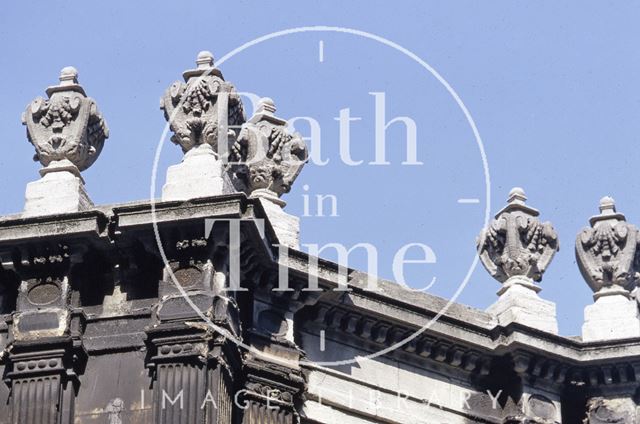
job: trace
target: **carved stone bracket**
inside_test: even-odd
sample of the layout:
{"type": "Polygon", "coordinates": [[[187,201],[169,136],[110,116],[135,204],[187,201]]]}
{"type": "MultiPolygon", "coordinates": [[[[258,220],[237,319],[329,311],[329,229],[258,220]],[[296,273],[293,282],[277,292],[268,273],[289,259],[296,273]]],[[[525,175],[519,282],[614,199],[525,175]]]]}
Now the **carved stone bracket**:
{"type": "MultiPolygon", "coordinates": [[[[238,348],[231,338],[240,338],[241,332],[238,307],[234,299],[224,292],[229,263],[228,226],[214,225],[207,237],[196,236],[196,226],[186,226],[181,229],[162,229],[166,257],[168,261],[160,285],[158,302],[153,306],[152,325],[146,329],[148,350],[147,365],[152,372],[154,391],[154,422],[161,424],[208,422],[231,423],[233,411],[233,393],[235,374],[239,373],[241,360],[238,348]]],[[[203,227],[198,225],[197,230],[202,231],[203,227]]]]}
{"type": "MultiPolygon", "coordinates": [[[[388,347],[414,334],[416,329],[393,322],[380,319],[373,319],[356,310],[342,308],[324,303],[319,303],[305,312],[309,321],[315,323],[317,329],[326,331],[327,335],[334,337],[338,340],[343,340],[347,337],[355,342],[359,346],[365,344],[372,349],[379,350],[383,347],[388,347]]],[[[416,361],[423,363],[426,358],[434,364],[448,365],[466,373],[483,376],[489,373],[490,358],[487,354],[463,345],[441,338],[436,338],[430,335],[421,335],[405,343],[399,348],[390,353],[411,362],[416,361]]]]}

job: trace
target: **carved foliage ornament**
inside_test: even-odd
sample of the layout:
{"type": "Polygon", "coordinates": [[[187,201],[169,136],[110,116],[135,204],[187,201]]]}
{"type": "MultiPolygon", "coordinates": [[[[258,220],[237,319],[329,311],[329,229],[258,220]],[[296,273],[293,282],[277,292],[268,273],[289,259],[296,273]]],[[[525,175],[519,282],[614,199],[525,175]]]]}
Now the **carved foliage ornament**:
{"type": "Polygon", "coordinates": [[[227,152],[229,145],[219,146],[218,142],[220,133],[225,137],[228,143],[232,143],[240,126],[245,122],[243,108],[240,97],[232,84],[225,82],[221,72],[213,66],[213,57],[211,53],[206,51],[199,54],[197,60],[197,69],[185,71],[183,75],[185,83],[176,81],[167,89],[161,101],[161,108],[174,134],[171,139],[173,143],[180,145],[184,153],[195,147],[204,144],[212,146],[215,152],[227,152]]]}
{"type": "Polygon", "coordinates": [[[616,212],[614,200],[610,197],[604,197],[600,202],[600,214],[590,219],[591,227],[583,229],[578,235],[576,242],[576,256],[581,273],[594,292],[598,292],[604,289],[619,289],[630,291],[638,284],[640,267],[638,255],[638,244],[640,237],[638,230],[635,226],[626,222],[624,215],[616,212]]]}
{"type": "Polygon", "coordinates": [[[511,277],[520,276],[539,281],[559,247],[557,235],[553,227],[549,222],[541,223],[537,218],[539,212],[525,204],[526,198],[523,190],[515,187],[509,194],[508,205],[498,213],[488,227],[482,231],[478,239],[478,250],[482,263],[491,275],[500,282],[504,282],[511,277]]]}
{"type": "Polygon", "coordinates": [[[236,176],[249,194],[253,193],[257,190],[265,191],[279,197],[284,193],[289,192],[293,183],[301,171],[308,158],[307,148],[301,136],[297,133],[291,134],[286,127],[286,121],[279,118],[274,115],[276,109],[272,100],[264,97],[260,102],[256,114],[243,126],[237,140],[232,147],[231,158],[236,164],[236,176]]]}
{"type": "Polygon", "coordinates": [[[50,87],[46,90],[49,100],[38,97],[28,105],[22,117],[23,124],[27,126],[27,137],[36,149],[34,160],[38,160],[46,167],[59,162],[68,167],[70,162],[81,171],[92,165],[99,155],[108,136],[108,127],[98,109],[95,101],[87,96],[77,80],[78,73],[73,67],[66,67],[61,72],[59,85],[50,87]]]}

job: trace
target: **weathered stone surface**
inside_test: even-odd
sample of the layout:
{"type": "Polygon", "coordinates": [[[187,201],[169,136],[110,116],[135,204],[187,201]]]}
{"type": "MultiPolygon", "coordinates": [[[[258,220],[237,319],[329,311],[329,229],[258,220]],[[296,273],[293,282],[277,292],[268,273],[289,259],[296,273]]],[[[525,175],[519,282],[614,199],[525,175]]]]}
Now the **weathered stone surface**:
{"type": "Polygon", "coordinates": [[[638,422],[639,417],[636,404],[632,399],[626,398],[620,398],[606,399],[601,397],[590,399],[587,406],[587,414],[582,424],[608,424],[612,423],[629,424],[638,422]]]}
{"type": "Polygon", "coordinates": [[[166,182],[162,189],[162,201],[187,200],[200,197],[208,197],[230,192],[230,182],[226,181],[223,162],[217,158],[211,146],[206,143],[192,149],[186,153],[181,163],[168,167],[166,182]]]}
{"type": "Polygon", "coordinates": [[[105,140],[108,136],[108,128],[93,99],[86,97],[84,90],[78,83],[78,73],[74,67],[66,67],[61,72],[59,85],[50,87],[46,91],[50,99],[37,98],[29,105],[23,115],[23,124],[27,126],[28,139],[36,149],[35,159],[39,160],[45,168],[43,172],[48,172],[49,167],[64,166],[73,166],[82,171],[86,169],[94,163],[101,151],[105,140]]]}
{"type": "Polygon", "coordinates": [[[603,197],[600,202],[600,214],[590,218],[591,227],[583,229],[577,236],[576,245],[576,256],[581,273],[590,287],[595,293],[594,298],[611,294],[620,294],[626,296],[636,287],[640,276],[640,264],[637,258],[637,246],[640,241],[638,230],[634,225],[627,223],[623,214],[617,213],[614,200],[610,197],[603,197]]]}
{"type": "Polygon", "coordinates": [[[185,71],[183,75],[185,82],[174,82],[166,91],[161,101],[161,107],[173,133],[172,142],[180,146],[185,154],[182,162],[169,168],[166,181],[162,193],[162,200],[186,200],[201,197],[206,197],[234,191],[232,185],[224,171],[230,148],[235,141],[241,124],[245,122],[244,114],[241,100],[233,85],[225,81],[220,71],[214,67],[213,56],[210,52],[203,51],[197,56],[197,69],[185,71]]]}
{"type": "Polygon", "coordinates": [[[296,133],[292,134],[287,130],[286,121],[275,116],[276,106],[271,98],[262,98],[255,114],[242,128],[237,140],[232,147],[231,158],[234,164],[231,168],[233,170],[234,182],[238,190],[245,192],[251,197],[260,199],[281,244],[297,249],[299,248],[299,219],[282,211],[286,203],[278,198],[289,191],[292,185],[302,169],[308,158],[307,148],[301,136],[296,133]]]}
{"type": "Polygon", "coordinates": [[[594,292],[595,303],[586,307],[584,313],[584,323],[582,329],[583,340],[590,341],[610,340],[634,337],[640,337],[640,314],[637,303],[631,296],[638,283],[640,268],[637,257],[637,246],[640,239],[638,230],[634,225],[627,223],[623,214],[617,213],[614,200],[610,197],[605,197],[600,200],[600,214],[590,218],[591,227],[583,229],[577,236],[575,251],[578,264],[583,277],[594,292]]]}
{"type": "MultiPolygon", "coordinates": [[[[0,417],[19,424],[176,423],[202,422],[259,424],[328,423],[533,423],[637,423],[637,389],[640,382],[640,330],[636,300],[636,232],[608,203],[579,241],[579,261],[596,295],[596,303],[587,308],[583,339],[557,336],[555,304],[538,298],[539,282],[559,245],[552,225],[537,221],[538,212],[524,204],[524,192],[514,188],[507,205],[477,242],[482,263],[502,285],[499,301],[483,312],[353,271],[341,275],[339,265],[293,249],[284,256],[274,245],[298,246],[298,220],[283,211],[280,196],[287,192],[303,166],[307,152],[299,136],[287,133],[285,120],[275,117],[273,102],[264,99],[254,117],[237,133],[244,120],[239,100],[206,53],[199,56],[198,69],[184,73],[186,84],[176,82],[163,98],[163,108],[185,156],[182,163],[170,169],[163,199],[152,216],[149,201],[79,210],[90,206],[78,172],[92,164],[91,136],[68,151],[84,102],[71,98],[81,92],[69,70],[62,89],[52,88],[48,106],[34,102],[31,125],[44,125],[30,134],[44,167],[42,180],[29,188],[28,200],[35,205],[51,191],[74,199],[49,203],[74,206],[49,210],[53,215],[0,217],[0,368],[6,384],[0,386],[0,417]],[[221,224],[230,218],[241,219],[238,249],[231,249],[229,231],[221,224]],[[226,292],[236,258],[241,266],[238,293],[226,292]],[[289,289],[277,291],[283,269],[289,289]],[[306,290],[310,277],[317,281],[320,291],[306,290]],[[366,357],[394,345],[394,349],[372,359],[366,357]],[[68,100],[53,98],[66,91],[71,93],[68,100]],[[375,293],[367,290],[372,279],[378,284],[375,293]],[[258,219],[264,219],[270,231],[263,231],[258,219]],[[343,361],[335,366],[324,366],[323,361],[343,361]],[[219,195],[235,188],[245,192],[219,195]],[[226,163],[228,147],[234,163],[226,163]],[[162,255],[155,237],[162,239],[162,255]],[[236,338],[249,348],[238,348],[236,338]]],[[[107,127],[93,118],[96,130],[104,143],[107,127]]]]}
{"type": "Polygon", "coordinates": [[[549,221],[541,224],[537,218],[540,212],[524,204],[527,199],[522,188],[513,188],[509,194],[508,205],[498,212],[488,228],[483,230],[478,239],[478,250],[482,263],[490,274],[500,282],[505,282],[512,277],[524,277],[529,280],[540,281],[546,269],[559,247],[556,233],[549,221]]]}
{"type": "Polygon", "coordinates": [[[640,337],[640,314],[637,303],[635,300],[622,295],[606,295],[598,298],[594,304],[586,306],[584,312],[584,323],[582,327],[582,338],[585,342],[596,341],[610,340],[640,337]]]}
{"type": "Polygon", "coordinates": [[[185,83],[176,81],[167,89],[161,101],[161,106],[174,134],[171,139],[175,144],[179,145],[185,153],[197,146],[204,144],[212,145],[214,152],[222,157],[228,152],[229,143],[235,142],[235,132],[244,121],[244,114],[241,100],[233,85],[225,81],[220,70],[214,67],[213,55],[209,52],[203,51],[198,54],[196,69],[183,72],[185,83]]]}
{"type": "Polygon", "coordinates": [[[261,204],[278,239],[279,243],[290,248],[296,249],[300,249],[300,219],[296,216],[289,214],[283,210],[285,203],[279,199],[271,198],[258,197],[258,200],[261,204]]]}
{"type": "Polygon", "coordinates": [[[513,284],[505,290],[498,300],[487,309],[488,312],[496,316],[500,325],[506,326],[513,322],[554,334],[558,334],[558,327],[556,315],[556,307],[555,303],[547,300],[541,299],[536,292],[536,291],[522,284],[513,284]]]}
{"type": "Polygon", "coordinates": [[[27,185],[24,215],[29,216],[53,214],[85,210],[93,206],[84,188],[84,182],[79,173],[93,164],[99,155],[108,136],[108,128],[93,99],[87,97],[83,88],[79,85],[75,68],[67,67],[61,71],[60,84],[47,88],[48,100],[38,97],[27,108],[22,117],[23,124],[27,126],[27,137],[36,149],[35,160],[39,160],[44,167],[40,172],[43,178],[27,185]]]}
{"type": "Polygon", "coordinates": [[[93,208],[93,203],[90,199],[86,190],[81,175],[63,170],[62,171],[46,173],[41,179],[27,184],[25,196],[25,205],[23,215],[26,217],[31,216],[50,215],[87,210],[93,208]]]}
{"type": "Polygon", "coordinates": [[[541,224],[537,218],[539,212],[525,204],[526,197],[522,188],[513,188],[510,193],[507,206],[502,209],[488,227],[482,231],[478,239],[478,250],[482,263],[492,276],[503,284],[498,294],[500,296],[497,302],[486,310],[495,315],[502,326],[515,322],[554,334],[558,332],[555,303],[540,299],[537,293],[541,290],[534,282],[541,280],[543,274],[559,247],[556,233],[549,221],[541,224]]]}
{"type": "Polygon", "coordinates": [[[262,98],[255,115],[243,126],[239,136],[233,146],[231,158],[238,163],[235,169],[237,178],[241,181],[243,189],[252,196],[277,197],[290,191],[292,185],[302,169],[308,158],[307,148],[300,134],[290,134],[286,127],[286,121],[275,116],[276,107],[272,99],[262,98]]]}

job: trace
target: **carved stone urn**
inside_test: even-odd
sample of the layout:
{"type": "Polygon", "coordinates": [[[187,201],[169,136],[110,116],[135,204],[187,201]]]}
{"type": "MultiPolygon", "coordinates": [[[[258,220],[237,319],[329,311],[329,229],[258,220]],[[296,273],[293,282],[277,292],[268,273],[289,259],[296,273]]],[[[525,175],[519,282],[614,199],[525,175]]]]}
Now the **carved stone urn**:
{"type": "Polygon", "coordinates": [[[501,292],[505,291],[513,284],[517,283],[538,292],[540,288],[533,282],[539,282],[559,247],[557,235],[552,225],[548,222],[541,223],[538,219],[539,212],[525,204],[526,198],[524,191],[520,188],[513,188],[509,194],[507,206],[497,213],[494,219],[487,228],[482,231],[478,239],[478,251],[482,263],[493,278],[504,284],[501,292]]]}
{"type": "Polygon", "coordinates": [[[93,206],[84,188],[80,172],[88,168],[96,161],[108,136],[108,128],[93,99],[86,96],[84,89],[78,83],[78,73],[74,67],[67,67],[61,70],[59,85],[47,87],[48,100],[38,97],[29,104],[22,116],[22,122],[27,128],[27,136],[29,141],[35,148],[36,153],[33,159],[40,161],[43,167],[40,171],[42,179],[27,186],[25,215],[32,215],[58,213],[82,210],[93,206]]]}
{"type": "Polygon", "coordinates": [[[23,124],[27,126],[27,134],[29,142],[35,147],[36,153],[33,160],[39,160],[44,167],[41,171],[43,175],[57,168],[62,167],[70,169],[74,172],[83,171],[93,164],[99,155],[108,136],[108,128],[93,99],[86,96],[84,89],[78,83],[78,71],[72,67],[67,67],[61,70],[59,85],[47,88],[48,101],[40,97],[33,100],[28,106],[22,117],[23,124]]]}
{"type": "Polygon", "coordinates": [[[640,277],[639,259],[637,254],[639,238],[638,228],[626,221],[624,215],[616,211],[614,199],[610,197],[603,197],[600,201],[600,214],[592,217],[590,221],[591,227],[583,229],[578,235],[576,241],[576,258],[583,277],[594,293],[595,300],[602,296],[618,294],[628,297],[637,285],[640,277]]]}
{"type": "Polygon", "coordinates": [[[231,182],[224,172],[231,145],[235,142],[241,126],[245,121],[242,103],[239,95],[232,84],[225,81],[220,70],[214,67],[213,55],[207,51],[199,52],[196,62],[197,68],[183,72],[184,82],[176,81],[166,91],[160,102],[160,106],[173,134],[171,141],[180,146],[185,155],[181,164],[169,167],[167,178],[162,195],[162,200],[185,200],[193,198],[212,196],[234,191],[231,182]]]}
{"type": "Polygon", "coordinates": [[[541,289],[536,283],[540,281],[559,246],[557,235],[552,225],[548,222],[541,223],[538,219],[539,212],[525,204],[526,198],[524,191],[520,188],[513,188],[509,194],[508,203],[495,217],[488,227],[483,230],[477,240],[478,253],[481,261],[492,277],[503,284],[498,293],[500,299],[486,310],[495,315],[502,325],[508,325],[513,322],[557,334],[556,308],[554,303],[539,298],[537,294],[541,289]]]}
{"type": "Polygon", "coordinates": [[[293,183],[301,171],[308,158],[307,148],[301,136],[297,133],[291,134],[286,127],[286,121],[275,116],[276,106],[271,98],[261,98],[256,113],[242,128],[238,138],[232,148],[232,157],[236,164],[236,176],[240,181],[240,187],[248,194],[253,197],[267,197],[276,203],[280,203],[279,198],[283,194],[289,192],[293,183]]]}
{"type": "Polygon", "coordinates": [[[231,156],[232,164],[231,168],[236,188],[261,202],[281,243],[297,249],[299,242],[299,219],[286,213],[281,209],[287,204],[279,198],[289,191],[308,159],[308,151],[303,139],[298,133],[290,133],[287,129],[285,120],[275,116],[276,106],[271,98],[262,98],[255,113],[247,123],[243,125],[239,135],[232,147],[231,156]]]}
{"type": "Polygon", "coordinates": [[[207,51],[203,51],[198,54],[196,62],[197,68],[183,72],[184,83],[176,80],[167,90],[161,100],[161,108],[174,134],[171,138],[172,142],[180,146],[185,154],[195,147],[205,145],[211,146],[216,154],[224,154],[228,152],[229,143],[233,143],[235,136],[235,132],[245,120],[241,100],[233,85],[225,81],[220,70],[214,67],[213,55],[207,51]]]}
{"type": "Polygon", "coordinates": [[[637,302],[633,297],[638,284],[640,267],[638,253],[639,232],[635,226],[627,222],[624,215],[616,211],[615,202],[611,197],[605,197],[600,200],[600,213],[590,219],[590,227],[584,229],[578,234],[575,247],[576,257],[582,276],[594,293],[594,304],[586,306],[584,314],[585,319],[582,329],[582,337],[584,341],[610,340],[633,337],[640,337],[640,315],[637,302]]]}

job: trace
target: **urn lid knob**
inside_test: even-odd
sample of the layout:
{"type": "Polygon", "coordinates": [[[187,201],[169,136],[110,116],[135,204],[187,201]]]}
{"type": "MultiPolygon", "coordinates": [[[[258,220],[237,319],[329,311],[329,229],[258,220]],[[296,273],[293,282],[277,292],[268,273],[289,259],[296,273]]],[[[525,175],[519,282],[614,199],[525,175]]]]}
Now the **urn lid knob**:
{"type": "Polygon", "coordinates": [[[214,65],[214,58],[213,54],[209,51],[204,50],[198,53],[196,61],[197,67],[199,69],[208,69],[213,67],[214,65]]]}
{"type": "Polygon", "coordinates": [[[72,66],[67,66],[62,69],[59,76],[60,86],[64,86],[78,84],[78,72],[76,68],[72,66]]]}

